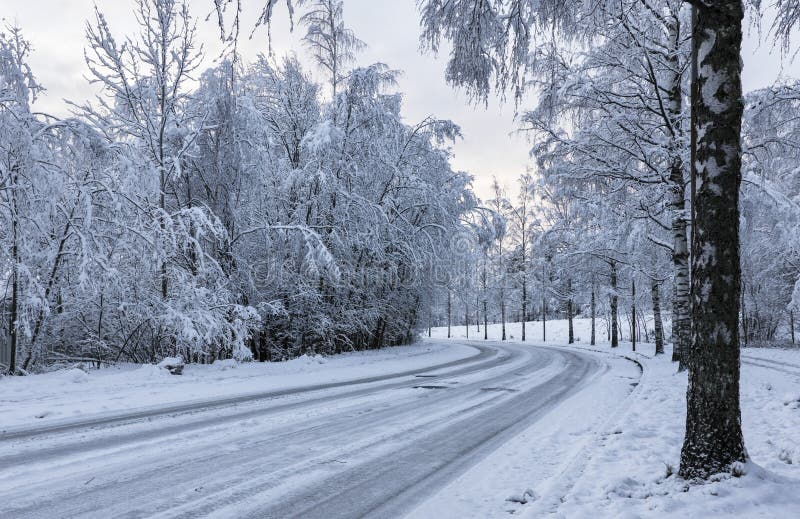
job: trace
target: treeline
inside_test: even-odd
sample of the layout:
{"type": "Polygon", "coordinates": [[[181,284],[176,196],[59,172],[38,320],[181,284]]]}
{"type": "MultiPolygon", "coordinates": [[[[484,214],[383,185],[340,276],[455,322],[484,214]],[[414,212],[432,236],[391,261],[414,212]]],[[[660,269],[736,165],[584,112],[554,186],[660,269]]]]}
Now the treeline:
{"type": "Polygon", "coordinates": [[[92,103],[71,106],[75,117],[60,119],[35,112],[32,105],[42,90],[27,62],[31,48],[20,29],[7,26],[0,38],[0,281],[0,330],[9,373],[26,373],[64,362],[147,362],[174,355],[201,362],[230,357],[281,360],[309,352],[333,353],[409,342],[424,323],[432,281],[450,254],[451,236],[475,205],[468,174],[451,170],[446,144],[460,134],[454,123],[429,118],[412,127],[401,121],[401,95],[393,91],[397,72],[380,63],[355,68],[355,54],[363,44],[343,25],[341,2],[315,2],[301,19],[308,49],[324,76],[318,83],[296,58],[260,59],[250,65],[233,58],[203,71],[193,20],[184,3],[170,0],[139,0],[135,4],[139,33],[116,38],[99,9],[86,28],[86,60],[90,79],[103,90],[92,103]]]}

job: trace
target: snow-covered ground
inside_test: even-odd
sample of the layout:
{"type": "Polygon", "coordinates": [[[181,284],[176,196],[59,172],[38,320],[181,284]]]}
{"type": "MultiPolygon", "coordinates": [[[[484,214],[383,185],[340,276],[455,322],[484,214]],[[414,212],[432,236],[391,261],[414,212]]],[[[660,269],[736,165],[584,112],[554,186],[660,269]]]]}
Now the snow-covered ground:
{"type": "MultiPolygon", "coordinates": [[[[509,444],[504,460],[499,454],[482,465],[501,477],[499,481],[486,473],[481,477],[500,495],[527,497],[528,504],[507,503],[506,510],[532,518],[550,516],[572,518],[622,517],[626,518],[667,517],[696,518],[718,517],[767,518],[800,517],[800,350],[774,349],[743,349],[741,390],[745,443],[751,459],[740,478],[725,474],[704,485],[690,485],[673,474],[677,469],[684,430],[686,374],[677,374],[668,345],[665,356],[654,357],[653,344],[639,344],[634,354],[628,341],[612,352],[605,340],[605,327],[599,323],[597,347],[588,346],[589,320],[576,319],[575,334],[582,341],[566,347],[567,331],[565,321],[547,322],[548,342],[558,348],[592,348],[598,355],[636,358],[645,370],[634,389],[605,421],[585,420],[581,410],[592,407],[591,396],[581,393],[560,407],[552,421],[540,421],[509,444]],[[560,463],[556,469],[542,464],[542,448],[556,449],[560,463]],[[547,427],[556,433],[548,435],[547,427]]],[[[458,502],[466,517],[481,517],[466,511],[481,506],[482,498],[469,496],[480,487],[479,466],[462,478],[458,487],[451,486],[437,496],[435,503],[458,502]]],[[[541,345],[541,323],[527,323],[528,342],[541,345]]],[[[520,341],[520,323],[506,324],[509,342],[520,341]]],[[[489,341],[500,339],[500,325],[489,325],[489,341]]],[[[459,339],[466,335],[463,327],[453,327],[450,335],[459,339]]],[[[433,329],[433,338],[446,337],[446,328],[433,329]]],[[[436,507],[433,500],[419,509],[431,513],[436,507]]],[[[471,337],[482,336],[473,325],[469,332],[471,337]]]]}
{"type": "Polygon", "coordinates": [[[612,352],[605,340],[605,327],[598,322],[598,346],[589,346],[589,320],[575,321],[576,345],[566,345],[567,329],[565,321],[547,322],[548,342],[541,342],[541,323],[528,323],[528,342],[520,345],[520,324],[507,324],[508,342],[500,343],[500,325],[490,325],[488,342],[471,326],[469,342],[462,326],[453,328],[448,342],[445,328],[433,329],[432,337],[412,346],[323,358],[307,357],[284,363],[189,365],[181,377],[152,366],[127,366],[87,372],[76,369],[28,377],[0,378],[0,499],[13,505],[12,516],[25,517],[189,516],[244,517],[383,517],[440,518],[549,517],[800,517],[800,350],[743,349],[742,398],[745,439],[751,459],[740,478],[724,475],[705,485],[689,485],[675,476],[683,434],[685,374],[676,374],[669,354],[653,357],[653,344],[640,344],[634,354],[628,341],[612,352]]]}
{"type": "MultiPolygon", "coordinates": [[[[462,346],[451,342],[425,342],[415,347],[372,354],[375,362],[385,355],[399,355],[392,374],[320,388],[318,377],[332,377],[328,367],[344,360],[331,359],[312,376],[312,387],[222,406],[212,403],[176,412],[141,415],[111,422],[87,421],[76,427],[0,434],[0,500],[7,504],[3,513],[19,518],[86,517],[206,517],[301,518],[400,517],[479,463],[493,459],[533,424],[561,416],[561,405],[575,396],[617,385],[624,394],[639,371],[625,361],[625,378],[611,366],[615,363],[581,352],[507,344],[462,346]],[[446,365],[431,366],[431,358],[448,354],[446,365]]],[[[504,514],[505,500],[486,494],[483,518],[504,514]]],[[[587,419],[594,420],[605,408],[585,409],[587,419]]],[[[558,452],[542,450],[543,460],[551,464],[558,452]]],[[[443,506],[442,514],[458,514],[454,506],[443,506]]],[[[382,367],[364,365],[371,376],[382,367]]],[[[173,392],[192,382],[174,382],[173,392]]],[[[134,386],[128,396],[136,396],[140,389],[134,386]]]]}
{"type": "Polygon", "coordinates": [[[23,377],[0,377],[0,433],[56,424],[87,420],[196,402],[237,397],[315,385],[343,382],[425,368],[466,358],[476,354],[476,350],[468,346],[428,342],[413,345],[374,351],[348,353],[331,357],[305,356],[285,362],[273,363],[237,363],[233,361],[219,361],[210,365],[187,365],[182,376],[172,376],[164,369],[151,365],[124,365],[98,370],[73,369],[23,377]]]}

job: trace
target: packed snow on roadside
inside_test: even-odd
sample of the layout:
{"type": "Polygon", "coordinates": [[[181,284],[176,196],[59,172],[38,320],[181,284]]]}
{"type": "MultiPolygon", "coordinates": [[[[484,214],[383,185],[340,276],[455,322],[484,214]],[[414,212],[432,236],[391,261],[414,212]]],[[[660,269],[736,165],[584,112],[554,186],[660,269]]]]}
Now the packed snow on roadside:
{"type": "MultiPolygon", "coordinates": [[[[495,489],[495,500],[508,499],[503,507],[495,504],[496,516],[519,515],[532,518],[551,516],[575,519],[604,517],[627,518],[674,517],[688,518],[731,517],[755,518],[800,517],[800,349],[743,348],[741,386],[743,430],[750,461],[732,474],[721,474],[704,484],[686,482],[676,475],[684,433],[686,373],[676,373],[669,344],[665,355],[654,357],[654,344],[637,344],[637,353],[631,352],[631,342],[624,342],[614,351],[606,341],[604,324],[598,322],[598,346],[589,346],[589,319],[575,319],[575,334],[581,341],[568,347],[566,321],[547,322],[548,344],[555,347],[591,349],[606,357],[629,357],[637,360],[644,368],[639,384],[620,402],[618,415],[599,425],[593,415],[579,413],[592,400],[577,397],[560,409],[559,421],[573,419],[576,423],[560,425],[564,438],[560,443],[536,433],[536,424],[515,444],[516,456],[504,466],[495,466],[501,481],[503,472],[514,472],[513,485],[495,489]],[[559,453],[568,461],[556,472],[541,464],[537,447],[552,448],[574,440],[572,453],[559,453]],[[514,498],[529,490],[523,505],[514,498]],[[581,435],[581,425],[594,431],[581,435]]],[[[533,322],[526,325],[529,344],[541,344],[541,322],[533,322]]],[[[519,322],[505,325],[509,342],[519,342],[520,330],[519,322]]],[[[489,340],[500,340],[500,325],[489,324],[489,340]]],[[[465,335],[463,326],[451,328],[451,336],[461,339],[465,335]]],[[[433,338],[446,337],[447,328],[432,329],[433,338]]],[[[474,325],[470,327],[470,337],[481,337],[474,325]]],[[[601,392],[612,386],[592,386],[601,392]]]]}
{"type": "Polygon", "coordinates": [[[437,342],[426,342],[412,345],[369,351],[346,353],[334,356],[306,355],[284,362],[262,363],[255,362],[239,363],[233,360],[221,360],[209,365],[187,364],[181,376],[173,376],[163,366],[148,364],[142,365],[126,364],[96,370],[76,367],[43,374],[20,377],[0,377],[0,414],[3,418],[0,432],[127,412],[158,408],[167,405],[221,398],[351,380],[423,368],[468,357],[477,353],[473,347],[437,342]]]}

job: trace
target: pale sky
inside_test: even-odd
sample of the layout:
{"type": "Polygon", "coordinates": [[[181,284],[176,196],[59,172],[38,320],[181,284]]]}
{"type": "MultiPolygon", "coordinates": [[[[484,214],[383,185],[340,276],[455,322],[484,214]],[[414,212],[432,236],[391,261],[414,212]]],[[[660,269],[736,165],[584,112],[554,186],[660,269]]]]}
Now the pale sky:
{"type": "MultiPolygon", "coordinates": [[[[345,23],[369,46],[358,58],[359,65],[380,61],[403,72],[398,88],[404,95],[404,117],[411,124],[429,115],[451,119],[462,127],[464,138],[454,146],[453,166],[474,174],[476,190],[481,197],[487,197],[493,174],[509,188],[510,193],[517,192],[513,181],[532,163],[528,157],[529,146],[524,136],[515,133],[514,106],[492,101],[488,108],[470,106],[465,95],[453,90],[444,81],[445,55],[437,57],[419,51],[419,26],[415,0],[345,0],[345,23]]],[[[35,48],[31,63],[35,74],[47,91],[37,104],[38,110],[59,115],[67,113],[63,99],[81,102],[92,96],[93,91],[84,78],[86,70],[83,58],[85,20],[92,16],[94,3],[105,13],[116,38],[120,39],[136,30],[132,12],[133,0],[3,0],[2,14],[7,22],[19,24],[35,48]]],[[[800,75],[800,62],[782,63],[779,55],[767,42],[759,45],[755,33],[746,37],[743,54],[745,91],[768,86],[780,73],[793,77],[800,75]]],[[[210,0],[189,0],[190,11],[198,20],[198,35],[205,47],[207,66],[220,54],[219,33],[214,21],[204,21],[214,3],[210,0]]],[[[287,14],[283,2],[278,2],[272,29],[273,50],[280,55],[292,49],[311,67],[297,33],[290,34],[287,14]]],[[[243,41],[240,47],[244,59],[250,61],[260,52],[267,52],[266,30],[259,30],[252,41],[245,40],[258,9],[265,0],[245,0],[245,10],[242,16],[243,41]]]]}

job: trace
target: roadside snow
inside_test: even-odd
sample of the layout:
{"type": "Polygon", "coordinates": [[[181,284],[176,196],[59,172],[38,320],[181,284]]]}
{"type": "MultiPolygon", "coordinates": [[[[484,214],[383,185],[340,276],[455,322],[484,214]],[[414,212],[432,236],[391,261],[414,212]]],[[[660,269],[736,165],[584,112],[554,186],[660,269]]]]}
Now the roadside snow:
{"type": "Polygon", "coordinates": [[[411,519],[423,519],[432,517],[484,519],[519,514],[540,501],[555,496],[575,478],[580,476],[592,453],[598,437],[607,433],[617,416],[625,411],[627,399],[639,377],[639,367],[625,359],[611,357],[606,359],[609,368],[600,373],[582,390],[563,402],[422,504],[407,517],[411,519]]]}
{"type": "MultiPolygon", "coordinates": [[[[772,349],[743,349],[741,389],[743,430],[751,461],[741,468],[741,477],[724,474],[705,484],[689,484],[676,475],[684,433],[686,373],[676,373],[668,344],[666,354],[655,358],[653,344],[638,344],[634,354],[628,341],[613,351],[605,340],[605,327],[598,321],[598,346],[588,345],[589,319],[575,319],[575,335],[583,340],[567,346],[567,321],[547,322],[548,344],[555,347],[590,349],[614,363],[625,357],[635,358],[644,368],[637,385],[628,394],[612,377],[592,386],[594,394],[579,393],[550,416],[538,422],[482,464],[480,477],[474,469],[418,510],[417,518],[433,512],[449,495],[458,513],[438,513],[442,517],[502,517],[511,514],[532,518],[555,517],[595,519],[599,517],[630,518],[657,518],[661,517],[706,518],[728,517],[757,518],[800,517],[800,350],[772,349]],[[520,497],[527,489],[532,492],[522,504],[506,498],[520,497]]],[[[527,323],[528,343],[541,345],[541,323],[527,323]]],[[[521,328],[519,322],[505,325],[509,342],[519,342],[521,328]]],[[[500,325],[489,324],[489,339],[500,339],[500,325]]],[[[451,336],[461,339],[465,335],[463,326],[451,329],[451,336]]],[[[446,328],[432,329],[434,339],[446,337],[446,328]]],[[[472,325],[469,336],[483,338],[472,325]]]]}
{"type": "MultiPolygon", "coordinates": [[[[764,368],[743,363],[741,389],[745,442],[752,461],[740,469],[745,473],[740,478],[725,473],[704,484],[689,484],[674,474],[677,469],[684,434],[686,373],[676,373],[668,353],[656,359],[642,358],[644,374],[629,411],[616,424],[614,431],[598,444],[595,456],[578,482],[563,498],[563,502],[546,510],[530,507],[527,517],[541,517],[544,512],[554,512],[559,516],[574,518],[619,517],[667,517],[698,518],[719,517],[800,517],[800,470],[797,446],[800,439],[800,410],[787,403],[785,396],[800,387],[798,376],[764,368]]],[[[800,362],[800,351],[770,352],[769,356],[785,362],[800,362]]],[[[761,357],[762,351],[743,350],[744,356],[761,357]]],[[[629,350],[631,344],[627,343],[622,347],[629,350]]]]}
{"type": "Polygon", "coordinates": [[[304,355],[291,361],[271,363],[240,363],[230,360],[218,361],[210,365],[187,364],[181,376],[171,376],[168,370],[156,365],[124,365],[98,370],[67,369],[45,374],[22,377],[0,377],[0,432],[102,416],[130,411],[137,411],[212,398],[221,398],[351,380],[428,367],[472,356],[477,350],[468,346],[438,342],[427,342],[373,351],[348,353],[330,357],[304,355]]]}

